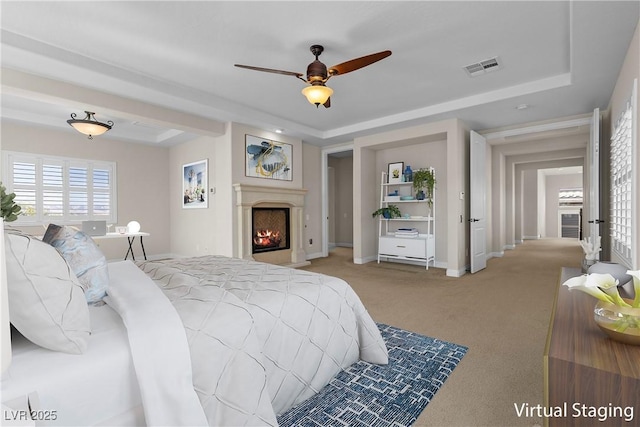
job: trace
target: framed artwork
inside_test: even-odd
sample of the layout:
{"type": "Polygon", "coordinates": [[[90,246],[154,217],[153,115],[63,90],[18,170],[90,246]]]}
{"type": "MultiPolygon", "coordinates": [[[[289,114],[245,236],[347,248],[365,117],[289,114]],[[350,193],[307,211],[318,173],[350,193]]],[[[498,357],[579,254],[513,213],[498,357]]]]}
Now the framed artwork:
{"type": "Polygon", "coordinates": [[[246,164],[245,175],[248,177],[292,181],[292,145],[286,143],[274,141],[250,135],[245,135],[246,139],[246,164]]]}
{"type": "Polygon", "coordinates": [[[199,208],[208,208],[208,195],[207,191],[208,185],[208,159],[182,165],[182,177],[183,183],[182,187],[183,193],[183,203],[182,207],[186,209],[199,208]]]}
{"type": "Polygon", "coordinates": [[[404,162],[397,162],[393,163],[388,163],[388,183],[392,184],[395,183],[401,183],[403,178],[404,162]]]}

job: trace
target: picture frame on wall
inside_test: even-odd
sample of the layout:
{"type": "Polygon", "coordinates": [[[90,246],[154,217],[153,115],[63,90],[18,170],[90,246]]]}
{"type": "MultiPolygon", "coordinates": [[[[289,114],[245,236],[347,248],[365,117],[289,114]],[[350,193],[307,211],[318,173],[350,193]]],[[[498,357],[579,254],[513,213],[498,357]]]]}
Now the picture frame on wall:
{"type": "Polygon", "coordinates": [[[404,162],[396,162],[388,164],[388,183],[390,184],[401,183],[403,178],[404,162]]]}
{"type": "Polygon", "coordinates": [[[245,135],[246,143],[245,151],[246,159],[246,164],[245,173],[246,177],[291,181],[293,180],[292,169],[292,156],[293,146],[290,144],[271,140],[250,135],[245,135]]]}
{"type": "Polygon", "coordinates": [[[208,208],[208,159],[204,159],[193,163],[183,164],[182,169],[182,184],[183,201],[182,208],[187,209],[208,208]]]}

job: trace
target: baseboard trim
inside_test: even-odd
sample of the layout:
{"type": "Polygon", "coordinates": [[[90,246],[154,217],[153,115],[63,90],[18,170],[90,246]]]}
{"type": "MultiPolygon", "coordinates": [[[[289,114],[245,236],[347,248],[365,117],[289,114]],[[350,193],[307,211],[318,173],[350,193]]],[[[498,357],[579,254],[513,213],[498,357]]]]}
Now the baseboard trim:
{"type": "Polygon", "coordinates": [[[306,259],[308,260],[320,258],[324,257],[322,252],[315,252],[317,253],[306,254],[306,259]]]}
{"type": "Polygon", "coordinates": [[[343,247],[352,248],[354,247],[353,243],[335,243],[334,246],[339,247],[343,247]]]}
{"type": "Polygon", "coordinates": [[[540,235],[535,235],[537,236],[523,236],[522,239],[525,240],[537,240],[541,238],[540,235]]]}
{"type": "Polygon", "coordinates": [[[357,258],[354,257],[354,264],[365,264],[370,262],[377,261],[377,256],[369,256],[371,257],[357,258]]]}
{"type": "Polygon", "coordinates": [[[446,271],[446,276],[451,277],[462,277],[465,273],[466,275],[466,269],[462,270],[448,269],[446,271]]]}

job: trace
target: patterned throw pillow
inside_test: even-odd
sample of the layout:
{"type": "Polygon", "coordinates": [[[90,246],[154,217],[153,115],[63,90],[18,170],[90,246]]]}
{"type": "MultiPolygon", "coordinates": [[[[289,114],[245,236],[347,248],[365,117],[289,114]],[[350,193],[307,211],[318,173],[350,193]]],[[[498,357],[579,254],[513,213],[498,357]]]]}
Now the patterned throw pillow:
{"type": "Polygon", "coordinates": [[[106,294],[109,281],[107,263],[104,255],[92,239],[83,232],[72,227],[50,224],[43,238],[44,242],[48,243],[55,248],[67,262],[77,276],[85,291],[85,296],[88,303],[95,303],[101,301],[106,294]]]}
{"type": "Polygon", "coordinates": [[[20,333],[35,344],[51,350],[75,354],[83,353],[87,347],[89,337],[91,332],[89,310],[81,285],[73,272],[65,261],[53,247],[37,239],[15,230],[5,229],[5,249],[10,321],[20,333]]]}

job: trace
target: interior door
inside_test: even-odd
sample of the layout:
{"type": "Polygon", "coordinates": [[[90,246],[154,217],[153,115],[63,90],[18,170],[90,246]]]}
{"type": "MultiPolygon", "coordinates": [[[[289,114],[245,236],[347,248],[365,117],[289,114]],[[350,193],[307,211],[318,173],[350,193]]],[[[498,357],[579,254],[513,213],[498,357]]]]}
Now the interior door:
{"type": "Polygon", "coordinates": [[[486,167],[486,138],[471,130],[470,155],[470,193],[469,197],[470,203],[470,232],[471,274],[486,268],[486,167]]]}
{"type": "MultiPolygon", "coordinates": [[[[599,143],[600,131],[600,113],[597,107],[593,113],[590,133],[589,150],[589,218],[589,228],[588,232],[592,243],[596,242],[600,234],[600,224],[604,222],[600,217],[599,209],[600,205],[599,197],[600,189],[600,175],[599,171],[600,157],[599,143]]],[[[596,256],[597,261],[599,258],[599,252],[596,256]]]]}

